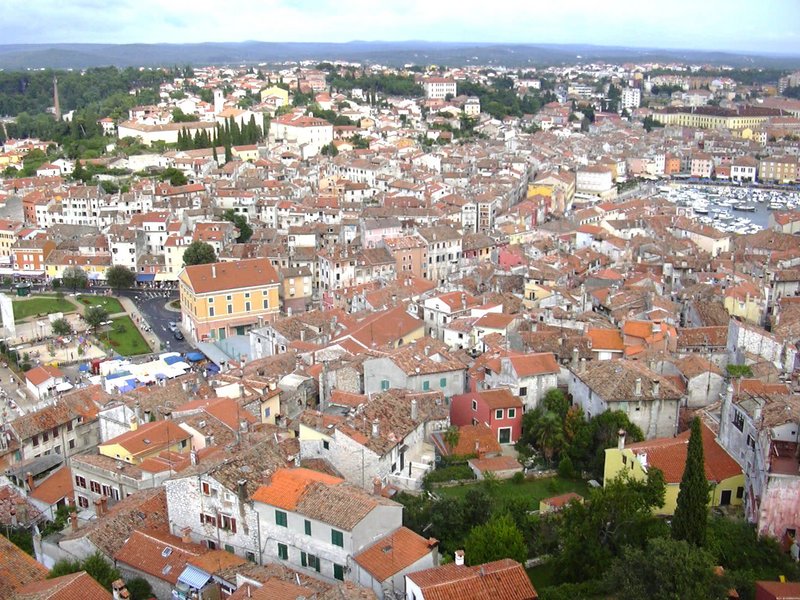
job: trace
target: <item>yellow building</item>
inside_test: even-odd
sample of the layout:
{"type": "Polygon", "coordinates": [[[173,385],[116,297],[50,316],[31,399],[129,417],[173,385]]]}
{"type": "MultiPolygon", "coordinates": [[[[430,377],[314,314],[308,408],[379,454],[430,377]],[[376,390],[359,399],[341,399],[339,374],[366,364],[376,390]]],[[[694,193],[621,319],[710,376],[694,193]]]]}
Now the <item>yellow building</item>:
{"type": "Polygon", "coordinates": [[[653,111],[652,115],[655,120],[665,125],[676,125],[684,127],[718,129],[739,130],[756,127],[765,122],[771,117],[780,116],[784,113],[780,110],[764,107],[745,106],[734,109],[727,109],[710,106],[701,107],[670,107],[653,111]]]}
{"type": "Polygon", "coordinates": [[[83,256],[79,254],[75,254],[60,250],[55,250],[48,255],[45,261],[45,268],[48,278],[53,279],[61,279],[65,270],[74,267],[78,267],[84,271],[90,280],[105,280],[107,271],[112,267],[111,256],[106,254],[105,255],[83,256]]]}
{"type": "Polygon", "coordinates": [[[257,145],[254,144],[250,145],[233,146],[231,149],[232,156],[246,162],[248,161],[253,162],[257,161],[260,157],[257,145]]]}
{"type": "Polygon", "coordinates": [[[272,86],[261,91],[260,94],[261,102],[264,102],[271,97],[276,99],[275,104],[276,107],[285,106],[289,104],[289,91],[277,86],[272,86]]]}
{"type": "Polygon", "coordinates": [[[279,278],[269,260],[264,257],[233,262],[223,262],[185,267],[178,277],[184,330],[197,341],[209,338],[223,339],[231,335],[243,335],[251,329],[272,321],[280,311],[279,278]]]}
{"type": "Polygon", "coordinates": [[[109,440],[98,446],[98,451],[102,455],[131,464],[140,464],[146,459],[155,457],[165,451],[181,454],[189,453],[191,449],[190,444],[191,435],[172,421],[168,420],[149,422],[138,427],[135,420],[131,425],[131,431],[125,433],[109,440]]]}
{"type": "Polygon", "coordinates": [[[753,324],[760,324],[764,313],[764,308],[762,305],[762,297],[758,289],[754,286],[745,282],[726,290],[723,303],[726,310],[732,317],[737,317],[753,324]]]}
{"type": "MultiPolygon", "coordinates": [[[[664,474],[666,485],[665,501],[663,506],[654,512],[661,515],[673,515],[676,508],[679,489],[685,466],[690,432],[688,430],[674,438],[660,438],[625,446],[623,436],[617,448],[613,448],[605,450],[604,477],[605,484],[617,477],[622,471],[626,471],[635,479],[642,480],[646,478],[647,470],[654,467],[660,469],[664,474]]],[[[703,441],[706,476],[711,486],[709,506],[742,505],[745,481],[741,467],[718,443],[713,432],[704,424],[701,428],[703,441]]]]}
{"type": "Polygon", "coordinates": [[[272,390],[261,398],[260,405],[261,422],[267,424],[276,425],[276,416],[280,414],[280,399],[281,395],[279,390],[272,390]]]}

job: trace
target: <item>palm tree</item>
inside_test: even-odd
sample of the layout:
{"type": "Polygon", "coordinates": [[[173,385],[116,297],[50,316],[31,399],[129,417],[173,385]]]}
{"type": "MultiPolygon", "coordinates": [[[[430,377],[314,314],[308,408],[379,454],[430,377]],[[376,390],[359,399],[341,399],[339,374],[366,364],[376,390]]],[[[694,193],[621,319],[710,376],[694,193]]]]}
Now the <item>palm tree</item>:
{"type": "Polygon", "coordinates": [[[537,446],[543,453],[547,462],[552,463],[553,457],[562,447],[564,442],[563,423],[556,413],[548,411],[536,422],[533,437],[537,446]]]}

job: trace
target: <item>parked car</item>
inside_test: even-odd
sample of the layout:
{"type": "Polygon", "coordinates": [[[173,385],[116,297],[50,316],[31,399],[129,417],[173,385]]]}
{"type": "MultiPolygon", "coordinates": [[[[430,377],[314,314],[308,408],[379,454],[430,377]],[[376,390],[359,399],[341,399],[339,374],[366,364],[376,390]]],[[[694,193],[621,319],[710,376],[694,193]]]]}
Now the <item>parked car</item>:
{"type": "Polygon", "coordinates": [[[176,340],[180,341],[184,340],[184,336],[181,331],[176,329],[173,333],[174,337],[176,340]]]}

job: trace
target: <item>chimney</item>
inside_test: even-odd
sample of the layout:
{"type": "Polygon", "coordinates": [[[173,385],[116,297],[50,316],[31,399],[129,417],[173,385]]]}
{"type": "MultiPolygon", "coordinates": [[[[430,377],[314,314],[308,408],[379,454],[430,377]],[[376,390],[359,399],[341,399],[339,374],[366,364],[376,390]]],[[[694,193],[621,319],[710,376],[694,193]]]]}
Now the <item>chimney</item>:
{"type": "Polygon", "coordinates": [[[411,420],[413,421],[417,421],[418,419],[418,407],[417,400],[412,398],[411,403],[411,420]]]}
{"type": "Polygon", "coordinates": [[[187,544],[191,543],[191,527],[184,527],[181,531],[181,539],[182,543],[187,544]]]}
{"type": "Polygon", "coordinates": [[[431,350],[431,346],[430,345],[426,345],[424,348],[424,354],[426,357],[429,356],[431,350]]]}
{"type": "Polygon", "coordinates": [[[575,366],[576,368],[579,363],[579,351],[577,347],[572,348],[572,363],[573,369],[575,366]]]}
{"type": "Polygon", "coordinates": [[[237,481],[237,494],[240,502],[244,502],[247,498],[247,485],[248,481],[246,479],[242,479],[237,481]]]}
{"type": "Polygon", "coordinates": [[[634,396],[638,397],[642,395],[642,379],[639,377],[635,378],[634,396]]]}
{"type": "Polygon", "coordinates": [[[126,587],[124,580],[118,579],[112,583],[112,594],[113,600],[127,600],[130,596],[129,592],[126,587]]]}
{"type": "Polygon", "coordinates": [[[626,433],[624,429],[619,429],[618,432],[618,450],[623,450],[625,446],[626,437],[626,433]]]}
{"type": "Polygon", "coordinates": [[[216,278],[216,268],[215,264],[212,264],[211,268],[212,278],[216,278]]]}
{"type": "Polygon", "coordinates": [[[103,515],[102,508],[102,503],[100,498],[98,498],[93,501],[95,509],[96,516],[99,518],[103,515]]]}
{"type": "Polygon", "coordinates": [[[33,492],[35,489],[35,484],[32,473],[27,471],[26,475],[26,479],[28,487],[28,492],[33,492]]]}
{"type": "Polygon", "coordinates": [[[101,510],[102,514],[106,514],[108,511],[108,500],[107,496],[101,496],[100,500],[101,510]]]}
{"type": "Polygon", "coordinates": [[[585,358],[581,358],[580,361],[580,372],[584,372],[586,368],[586,360],[585,358]]]}
{"type": "Polygon", "coordinates": [[[372,421],[372,437],[374,438],[378,438],[380,434],[380,422],[377,418],[372,421]]]}
{"type": "Polygon", "coordinates": [[[383,486],[382,485],[382,480],[377,475],[373,480],[373,493],[376,497],[381,495],[383,486]]]}
{"type": "Polygon", "coordinates": [[[78,516],[77,512],[71,512],[69,518],[71,529],[74,533],[78,531],[78,516]]]}
{"type": "Polygon", "coordinates": [[[455,565],[458,566],[464,566],[465,562],[465,558],[464,551],[462,550],[456,550],[455,553],[455,565]]]}
{"type": "Polygon", "coordinates": [[[653,397],[658,397],[660,392],[660,382],[657,380],[653,380],[652,383],[652,393],[653,397]]]}
{"type": "Polygon", "coordinates": [[[134,417],[131,417],[130,426],[130,431],[134,431],[138,429],[138,419],[136,416],[132,416],[134,417]]]}
{"type": "Polygon", "coordinates": [[[199,460],[198,454],[196,450],[192,449],[190,452],[190,462],[192,466],[196,466],[198,464],[199,460]]]}

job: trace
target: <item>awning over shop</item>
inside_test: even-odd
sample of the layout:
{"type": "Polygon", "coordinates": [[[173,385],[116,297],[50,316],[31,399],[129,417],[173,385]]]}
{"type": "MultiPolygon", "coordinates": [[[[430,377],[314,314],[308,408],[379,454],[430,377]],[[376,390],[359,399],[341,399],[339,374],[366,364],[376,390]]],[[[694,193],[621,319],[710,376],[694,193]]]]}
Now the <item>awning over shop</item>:
{"type": "Polygon", "coordinates": [[[190,352],[186,354],[186,359],[190,361],[191,362],[198,362],[204,360],[206,358],[204,354],[200,352],[190,352]]]}
{"type": "Polygon", "coordinates": [[[136,275],[136,281],[139,282],[151,282],[155,280],[155,274],[153,273],[141,273],[136,275]]]}
{"type": "Polygon", "coordinates": [[[200,569],[191,565],[187,565],[186,567],[179,577],[177,582],[181,582],[187,585],[191,588],[199,590],[203,589],[208,582],[212,579],[211,575],[200,569]]]}
{"type": "Polygon", "coordinates": [[[64,392],[73,389],[73,385],[67,382],[62,382],[57,384],[55,388],[57,392],[64,392]]]}

